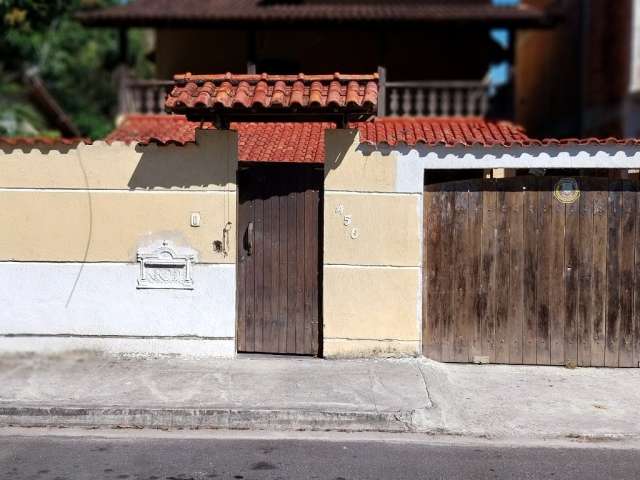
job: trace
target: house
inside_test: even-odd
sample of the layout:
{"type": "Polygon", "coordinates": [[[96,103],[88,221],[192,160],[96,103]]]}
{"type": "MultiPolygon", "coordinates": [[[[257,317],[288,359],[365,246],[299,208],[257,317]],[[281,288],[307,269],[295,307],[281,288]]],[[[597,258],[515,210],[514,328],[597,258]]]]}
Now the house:
{"type": "Polygon", "coordinates": [[[640,233],[637,170],[640,166],[640,141],[611,139],[537,140],[515,124],[475,118],[362,118],[378,109],[377,75],[225,75],[177,76],[167,100],[167,110],[184,116],[129,116],[105,142],[73,145],[3,145],[0,155],[1,210],[0,274],[0,351],[59,351],[82,349],[141,354],[234,355],[245,352],[313,355],[325,357],[426,356],[440,361],[625,367],[640,366],[640,336],[637,253],[640,233]]]}
{"type": "Polygon", "coordinates": [[[518,107],[516,121],[525,125],[532,134],[539,136],[563,136],[598,137],[617,136],[636,137],[640,133],[638,98],[640,83],[640,2],[636,0],[619,0],[615,2],[584,0],[566,0],[555,3],[549,0],[531,0],[530,4],[538,8],[555,8],[557,13],[562,13],[562,20],[544,31],[530,30],[519,35],[515,49],[518,60],[515,75],[518,87],[516,95],[518,107]]]}
{"type": "Polygon", "coordinates": [[[549,27],[553,20],[544,9],[525,3],[517,5],[494,5],[491,0],[411,0],[400,2],[373,0],[188,0],[178,1],[136,0],[130,3],[81,14],[79,18],[87,26],[120,29],[122,58],[126,58],[126,31],[130,28],[151,28],[155,37],[156,78],[151,80],[122,78],[119,113],[158,113],[163,111],[164,94],[175,72],[207,73],[212,71],[280,74],[381,71],[379,115],[408,116],[484,116],[490,111],[502,116],[513,115],[513,85],[509,84],[502,95],[491,95],[488,74],[491,65],[502,62],[514,63],[514,49],[500,46],[489,34],[494,29],[505,29],[515,41],[520,31],[549,27]]]}

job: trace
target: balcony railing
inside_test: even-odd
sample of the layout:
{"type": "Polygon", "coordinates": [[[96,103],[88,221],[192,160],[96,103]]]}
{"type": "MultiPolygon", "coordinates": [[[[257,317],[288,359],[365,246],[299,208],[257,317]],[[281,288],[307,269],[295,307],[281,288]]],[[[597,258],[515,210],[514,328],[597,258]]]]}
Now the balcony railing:
{"type": "Polygon", "coordinates": [[[421,116],[441,117],[454,116],[485,116],[489,109],[489,92],[490,86],[488,78],[478,81],[438,81],[386,82],[381,85],[378,116],[406,116],[410,117],[421,116]]]}
{"type": "Polygon", "coordinates": [[[157,80],[159,79],[145,80],[136,79],[129,77],[125,77],[120,81],[119,100],[119,114],[135,113],[146,114],[153,114],[164,113],[164,104],[166,95],[168,91],[173,84],[171,80],[157,80]]]}
{"type": "MultiPolygon", "coordinates": [[[[485,116],[489,109],[489,82],[486,78],[479,81],[417,81],[387,82],[381,76],[378,116],[405,116],[409,117],[422,116],[485,116]]],[[[119,114],[133,113],[150,114],[164,113],[164,103],[166,94],[173,82],[166,80],[140,80],[126,77],[120,82],[119,103],[119,114]]]]}

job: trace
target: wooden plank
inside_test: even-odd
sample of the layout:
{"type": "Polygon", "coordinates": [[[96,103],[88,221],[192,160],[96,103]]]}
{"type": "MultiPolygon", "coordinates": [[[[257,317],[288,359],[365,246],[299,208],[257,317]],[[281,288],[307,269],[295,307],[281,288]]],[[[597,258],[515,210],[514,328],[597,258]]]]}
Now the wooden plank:
{"type": "MultiPolygon", "coordinates": [[[[633,345],[634,343],[634,354],[633,363],[635,367],[640,367],[640,204],[638,204],[636,211],[636,230],[634,246],[635,255],[634,258],[634,286],[633,290],[634,294],[633,298],[634,338],[633,345]]],[[[635,179],[636,185],[636,190],[640,190],[640,186],[637,179],[635,179]]],[[[638,191],[636,196],[640,197],[640,193],[638,191]]],[[[640,203],[639,197],[636,202],[640,203]]]]}
{"type": "Polygon", "coordinates": [[[271,314],[271,301],[274,296],[274,289],[272,283],[272,262],[274,251],[272,227],[272,210],[273,186],[263,189],[263,216],[262,220],[263,226],[263,271],[262,275],[263,279],[262,313],[261,317],[262,325],[262,344],[264,352],[277,352],[277,341],[273,342],[273,333],[274,329],[273,318],[271,314]]]}
{"type": "Polygon", "coordinates": [[[552,211],[553,189],[552,179],[548,177],[539,178],[537,229],[539,237],[538,267],[536,271],[536,310],[537,314],[536,357],[536,365],[551,365],[550,350],[550,323],[551,319],[550,300],[550,279],[552,258],[550,249],[552,234],[552,211]]]}
{"type": "Polygon", "coordinates": [[[564,364],[577,366],[578,360],[578,341],[577,318],[579,291],[579,252],[578,247],[580,232],[580,214],[578,200],[573,203],[565,204],[565,242],[564,265],[564,296],[565,316],[564,339],[564,364]]]}
{"type": "Polygon", "coordinates": [[[296,352],[296,329],[298,324],[297,319],[297,264],[298,260],[297,255],[297,236],[298,232],[297,227],[297,212],[296,203],[297,197],[294,192],[290,192],[287,196],[287,240],[289,248],[287,254],[287,279],[288,283],[287,290],[287,333],[286,352],[292,353],[296,352]]]}
{"type": "Polygon", "coordinates": [[[272,291],[269,299],[270,311],[270,326],[269,331],[265,335],[269,340],[270,346],[274,352],[280,352],[280,332],[285,327],[282,323],[282,318],[279,307],[280,283],[280,256],[281,252],[279,228],[280,215],[280,207],[279,196],[282,189],[280,178],[273,179],[274,185],[273,193],[270,199],[270,235],[272,246],[272,251],[270,257],[271,262],[270,265],[272,291]]]}
{"type": "Polygon", "coordinates": [[[439,273],[441,248],[443,247],[441,222],[442,194],[434,189],[427,189],[424,193],[424,262],[425,266],[423,284],[423,355],[434,360],[440,361],[442,357],[440,302],[440,291],[439,287],[440,277],[439,273]]]}
{"type": "Polygon", "coordinates": [[[473,357],[482,355],[482,327],[479,304],[481,285],[482,231],[483,216],[482,193],[485,184],[484,180],[472,182],[469,194],[469,236],[470,262],[469,266],[470,270],[467,278],[468,284],[467,289],[470,293],[468,305],[468,314],[470,335],[469,354],[469,361],[473,361],[473,357]]]}
{"type": "Polygon", "coordinates": [[[594,191],[594,184],[590,178],[584,176],[580,181],[581,195],[579,201],[579,234],[578,248],[579,252],[578,267],[578,286],[579,292],[578,296],[577,341],[577,366],[591,366],[591,339],[593,335],[594,312],[593,305],[593,286],[592,282],[593,272],[594,217],[593,213],[594,191]]]}
{"type": "Polygon", "coordinates": [[[314,271],[311,286],[312,291],[311,344],[311,348],[314,355],[321,355],[321,347],[320,342],[321,335],[320,304],[321,302],[320,281],[322,273],[322,260],[320,252],[322,251],[322,237],[323,233],[322,224],[322,206],[321,191],[324,178],[324,173],[323,169],[314,170],[314,182],[312,212],[312,216],[313,236],[315,240],[312,244],[312,260],[314,263],[314,271]]]}
{"type": "MultiPolygon", "coordinates": [[[[245,341],[246,351],[255,352],[255,257],[252,251],[251,255],[247,254],[245,285],[245,312],[246,316],[245,329],[245,341]]],[[[254,201],[250,199],[248,207],[249,212],[248,217],[248,222],[255,222],[255,208],[254,201]]],[[[247,236],[248,242],[252,242],[255,247],[254,237],[255,227],[253,231],[247,231],[247,236]]],[[[255,188],[252,173],[247,171],[247,176],[251,175],[248,188],[255,188]]]]}
{"type": "Polygon", "coordinates": [[[441,318],[442,332],[442,361],[449,362],[454,360],[453,347],[454,334],[452,309],[453,296],[453,272],[451,268],[453,258],[452,254],[454,238],[453,239],[454,205],[454,193],[451,191],[442,191],[443,203],[441,210],[442,234],[443,248],[440,256],[441,264],[439,270],[439,274],[441,281],[439,282],[440,292],[440,300],[443,309],[441,318]]]}
{"type": "Polygon", "coordinates": [[[239,185],[237,241],[238,256],[237,279],[236,283],[237,287],[237,296],[236,301],[238,318],[236,332],[236,345],[237,351],[246,351],[245,331],[246,323],[246,293],[245,288],[247,272],[246,266],[247,262],[244,240],[249,215],[248,206],[248,202],[244,194],[244,184],[245,172],[243,171],[238,173],[239,185]]]}
{"type": "Polygon", "coordinates": [[[609,185],[608,202],[608,233],[607,256],[607,306],[605,338],[605,366],[617,368],[619,359],[620,304],[620,261],[621,239],[622,203],[621,180],[611,180],[609,185]]]}
{"type": "Polygon", "coordinates": [[[608,179],[593,179],[593,273],[592,284],[593,292],[592,313],[593,323],[591,329],[591,366],[604,366],[605,362],[606,315],[607,297],[607,261],[608,239],[608,179]]]}
{"type": "Polygon", "coordinates": [[[495,362],[496,345],[495,340],[495,328],[496,310],[495,305],[496,285],[495,281],[496,267],[496,221],[497,197],[495,189],[495,180],[489,180],[485,182],[486,188],[482,193],[482,225],[481,266],[480,294],[478,302],[478,315],[480,319],[482,336],[482,355],[489,357],[490,362],[495,362]]]}
{"type": "MultiPolygon", "coordinates": [[[[288,274],[289,256],[290,248],[288,235],[289,209],[289,201],[286,189],[281,188],[279,198],[279,299],[279,316],[278,349],[279,352],[287,352],[288,343],[287,340],[290,327],[289,317],[288,302],[289,278],[288,274]]],[[[285,178],[280,181],[286,181],[285,178]]]]}
{"type": "Polygon", "coordinates": [[[315,206],[314,201],[314,192],[311,185],[311,172],[307,172],[308,177],[307,188],[304,194],[304,229],[305,233],[304,238],[304,326],[303,349],[306,354],[315,354],[312,344],[313,290],[313,277],[317,270],[317,262],[314,261],[314,246],[317,242],[317,233],[313,225],[313,215],[315,206]]]}
{"type": "Polygon", "coordinates": [[[305,236],[305,197],[304,192],[308,183],[307,172],[299,172],[298,181],[299,191],[295,191],[296,205],[296,255],[297,259],[296,264],[296,286],[295,290],[296,302],[296,328],[295,353],[300,354],[307,353],[304,347],[305,341],[305,309],[304,305],[305,299],[305,236]]]}
{"type": "Polygon", "coordinates": [[[524,243],[523,298],[524,316],[523,339],[523,363],[531,365],[536,364],[537,336],[537,318],[536,289],[537,271],[540,266],[538,260],[539,231],[538,224],[538,177],[528,177],[525,181],[524,201],[523,238],[524,243]]]}
{"type": "Polygon", "coordinates": [[[634,361],[634,329],[633,304],[635,251],[634,247],[636,231],[637,201],[637,191],[635,183],[630,180],[623,180],[622,205],[620,268],[620,309],[619,354],[618,367],[625,367],[639,366],[634,361]]]}
{"type": "MultiPolygon", "coordinates": [[[[549,246],[551,251],[551,263],[549,284],[550,288],[550,320],[549,324],[550,336],[550,364],[555,365],[564,365],[565,361],[564,342],[565,311],[564,292],[564,249],[565,205],[554,197],[551,202],[552,208],[551,231],[551,242],[549,246]]],[[[559,179],[551,176],[554,186],[559,179]]]]}
{"type": "Polygon", "coordinates": [[[466,279],[468,275],[469,254],[468,221],[469,217],[468,206],[469,197],[466,183],[456,181],[456,187],[453,193],[454,199],[453,234],[451,247],[453,251],[452,276],[453,276],[451,309],[452,315],[453,343],[453,357],[449,360],[457,362],[468,362],[468,340],[466,328],[468,321],[468,311],[466,303],[468,295],[466,279]]]}
{"type": "Polygon", "coordinates": [[[495,363],[509,363],[509,338],[508,334],[509,312],[509,300],[510,259],[509,250],[510,243],[509,236],[509,216],[508,185],[507,180],[503,179],[497,182],[496,219],[496,273],[495,290],[496,312],[495,340],[496,344],[495,363]]]}
{"type": "Polygon", "coordinates": [[[263,237],[264,233],[264,204],[263,195],[265,187],[264,173],[260,172],[261,173],[256,186],[256,191],[261,193],[253,199],[254,223],[254,239],[253,254],[255,286],[254,297],[255,304],[254,317],[254,351],[261,352],[265,352],[263,341],[264,309],[264,241],[263,237]]]}
{"type": "Polygon", "coordinates": [[[507,336],[509,344],[509,364],[523,364],[523,357],[524,301],[523,297],[524,287],[524,257],[523,252],[524,248],[523,227],[524,194],[522,189],[523,185],[522,178],[509,179],[509,191],[506,192],[508,208],[509,238],[509,295],[507,336]]]}

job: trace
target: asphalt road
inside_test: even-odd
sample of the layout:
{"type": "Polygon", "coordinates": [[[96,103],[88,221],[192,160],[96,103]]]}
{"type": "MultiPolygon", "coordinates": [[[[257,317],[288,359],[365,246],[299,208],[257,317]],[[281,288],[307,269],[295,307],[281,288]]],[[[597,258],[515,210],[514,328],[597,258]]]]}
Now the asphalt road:
{"type": "Polygon", "coordinates": [[[216,438],[136,438],[135,434],[119,438],[0,435],[0,479],[128,479],[132,480],[239,479],[318,479],[335,480],[378,479],[531,479],[535,478],[562,479],[566,478],[593,479],[640,479],[640,450],[601,448],[518,448],[480,444],[473,446],[435,444],[426,442],[341,441],[339,436],[329,440],[264,438],[258,439],[216,438]]]}

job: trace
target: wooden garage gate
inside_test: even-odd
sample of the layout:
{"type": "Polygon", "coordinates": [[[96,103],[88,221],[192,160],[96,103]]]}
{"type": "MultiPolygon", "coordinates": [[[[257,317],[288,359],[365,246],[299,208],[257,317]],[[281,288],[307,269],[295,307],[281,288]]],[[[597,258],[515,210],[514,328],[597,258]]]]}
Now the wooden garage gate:
{"type": "Polygon", "coordinates": [[[573,181],[565,178],[524,176],[506,179],[480,179],[427,185],[424,194],[425,230],[424,307],[423,352],[428,358],[448,362],[470,362],[477,356],[485,356],[493,363],[627,367],[639,367],[640,356],[640,205],[638,184],[634,181],[591,177],[573,177],[579,189],[557,199],[554,188],[573,181]],[[580,196],[571,204],[571,197],[579,192],[580,196]]]}

